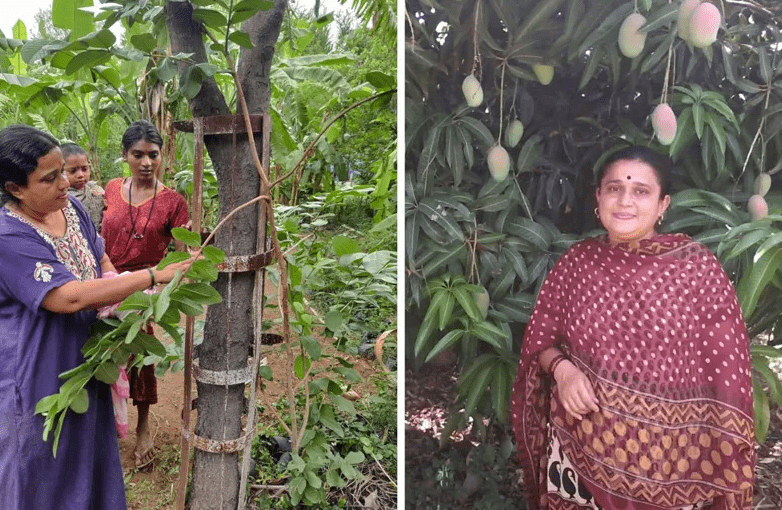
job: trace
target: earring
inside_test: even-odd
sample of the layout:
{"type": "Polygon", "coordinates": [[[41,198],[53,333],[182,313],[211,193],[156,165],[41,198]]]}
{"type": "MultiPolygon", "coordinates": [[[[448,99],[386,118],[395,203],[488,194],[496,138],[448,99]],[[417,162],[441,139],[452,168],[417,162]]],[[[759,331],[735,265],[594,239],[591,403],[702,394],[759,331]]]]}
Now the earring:
{"type": "Polygon", "coordinates": [[[595,216],[599,219],[599,212],[597,207],[595,207],[594,212],[595,216]]]}
{"type": "Polygon", "coordinates": [[[661,226],[663,222],[664,218],[664,216],[662,215],[660,215],[656,223],[657,223],[658,226],[661,226]]]}

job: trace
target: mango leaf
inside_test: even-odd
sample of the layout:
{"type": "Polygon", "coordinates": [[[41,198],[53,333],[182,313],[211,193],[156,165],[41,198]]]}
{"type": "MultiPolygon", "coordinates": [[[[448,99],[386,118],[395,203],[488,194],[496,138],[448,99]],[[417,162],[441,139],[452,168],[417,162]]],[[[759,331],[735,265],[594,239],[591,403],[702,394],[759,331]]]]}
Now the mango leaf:
{"type": "Polygon", "coordinates": [[[760,383],[753,377],[753,404],[755,420],[755,435],[756,441],[760,444],[764,443],[768,434],[770,419],[770,410],[768,398],[760,383]]]}
{"type": "Polygon", "coordinates": [[[755,261],[750,270],[746,272],[739,282],[737,288],[738,299],[744,316],[747,321],[754,312],[759,298],[769,282],[782,265],[782,248],[767,251],[755,261]]]}
{"type": "Polygon", "coordinates": [[[442,352],[450,347],[462,338],[465,332],[463,329],[456,329],[449,332],[440,339],[430,351],[427,356],[425,361],[428,362],[442,352]]]}

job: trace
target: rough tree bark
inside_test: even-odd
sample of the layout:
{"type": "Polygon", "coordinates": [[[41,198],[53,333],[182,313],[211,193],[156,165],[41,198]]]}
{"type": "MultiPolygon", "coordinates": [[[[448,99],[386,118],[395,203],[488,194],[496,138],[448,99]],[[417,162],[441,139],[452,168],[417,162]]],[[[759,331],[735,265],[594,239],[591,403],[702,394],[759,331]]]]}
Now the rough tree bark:
{"type": "MultiPolygon", "coordinates": [[[[202,368],[214,371],[238,370],[247,366],[248,352],[253,336],[253,317],[252,300],[254,277],[252,273],[222,273],[214,286],[224,298],[222,303],[210,307],[207,315],[203,342],[199,349],[199,363],[202,368]]],[[[238,65],[238,73],[251,115],[267,112],[270,98],[269,77],[275,44],[279,35],[287,0],[275,0],[274,8],[259,13],[244,23],[242,29],[250,35],[255,48],[242,50],[238,65]]],[[[253,162],[247,136],[237,135],[235,154],[232,136],[205,136],[205,144],[217,176],[221,219],[235,207],[257,196],[260,189],[260,180],[253,162]]],[[[194,464],[190,505],[193,510],[224,510],[237,508],[240,471],[238,453],[216,454],[196,450],[194,464]]],[[[198,401],[198,417],[195,430],[196,435],[217,440],[236,440],[242,432],[244,385],[225,387],[197,383],[198,401]]],[[[173,53],[192,53],[194,62],[207,62],[201,24],[192,18],[192,5],[187,2],[166,1],[166,19],[173,53]]],[[[239,212],[215,237],[215,244],[229,256],[253,254],[256,249],[257,225],[260,215],[259,206],[250,206],[239,212]]],[[[193,117],[232,114],[214,79],[206,79],[198,95],[189,102],[193,117]]],[[[259,132],[255,138],[259,155],[261,137],[259,132]]],[[[180,75],[187,66],[181,64],[180,75]]]]}

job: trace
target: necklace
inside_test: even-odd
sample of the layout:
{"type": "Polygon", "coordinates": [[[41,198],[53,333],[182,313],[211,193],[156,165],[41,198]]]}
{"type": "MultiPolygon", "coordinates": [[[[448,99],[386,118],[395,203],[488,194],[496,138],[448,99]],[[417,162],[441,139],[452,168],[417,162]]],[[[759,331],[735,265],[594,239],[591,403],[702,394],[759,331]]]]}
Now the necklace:
{"type": "Polygon", "coordinates": [[[153,197],[147,220],[141,233],[136,232],[135,226],[138,218],[138,213],[134,219],[133,217],[132,194],[133,179],[131,179],[128,192],[129,212],[131,223],[132,238],[138,240],[143,239],[155,205],[157,189],[157,180],[155,181],[153,197]]]}

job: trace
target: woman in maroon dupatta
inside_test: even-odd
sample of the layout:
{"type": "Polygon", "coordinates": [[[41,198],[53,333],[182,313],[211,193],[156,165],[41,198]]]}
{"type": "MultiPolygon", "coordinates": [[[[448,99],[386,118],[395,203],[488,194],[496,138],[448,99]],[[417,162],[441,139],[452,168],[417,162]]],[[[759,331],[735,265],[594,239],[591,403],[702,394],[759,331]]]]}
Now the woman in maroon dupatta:
{"type": "Polygon", "coordinates": [[[751,510],[755,459],[752,387],[748,335],[733,288],[716,258],[703,246],[684,234],[658,234],[655,230],[669,204],[670,160],[645,147],[629,147],[612,154],[598,176],[596,212],[608,235],[589,239],[572,246],[558,261],[544,283],[523,340],[520,366],[512,397],[512,421],[529,496],[529,510],[598,509],[661,510],[680,509],[751,510]]]}

